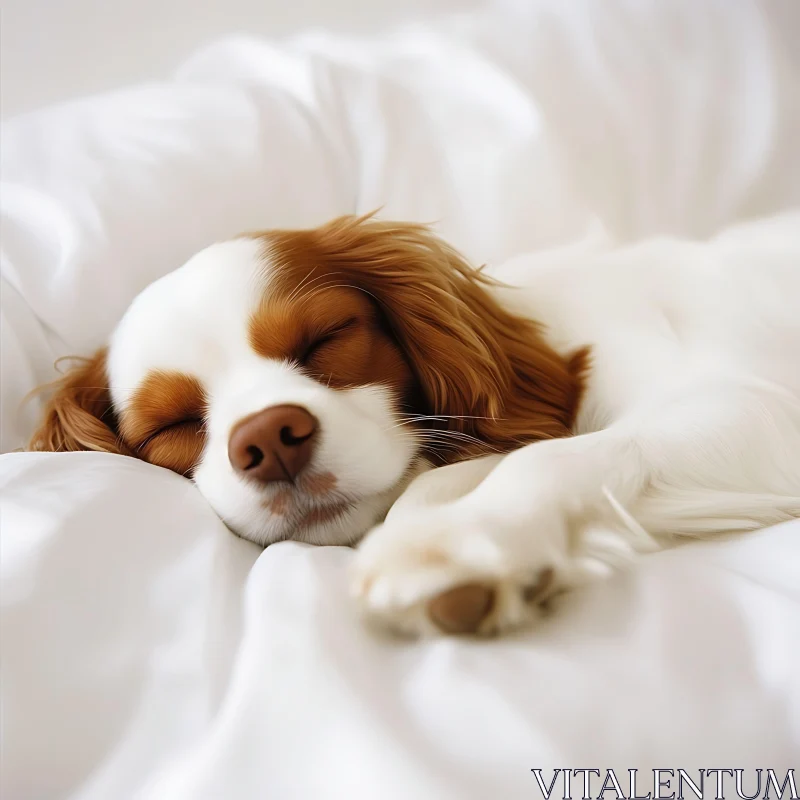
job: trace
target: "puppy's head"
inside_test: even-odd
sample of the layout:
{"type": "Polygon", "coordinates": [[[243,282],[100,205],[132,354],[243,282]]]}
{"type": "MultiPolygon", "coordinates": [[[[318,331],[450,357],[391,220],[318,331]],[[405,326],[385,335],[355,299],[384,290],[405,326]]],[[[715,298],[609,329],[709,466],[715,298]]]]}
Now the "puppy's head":
{"type": "Polygon", "coordinates": [[[212,246],[143,291],[130,306],[105,349],[71,369],[57,385],[31,447],[40,450],[97,450],[134,456],[191,477],[223,520],[238,534],[262,544],[289,538],[322,544],[351,544],[382,516],[413,475],[430,464],[441,464],[490,452],[504,452],[532,440],[567,435],[579,397],[582,354],[567,363],[543,344],[534,322],[507,313],[490,294],[488,280],[422,226],[345,217],[313,230],[267,232],[212,246]]]}

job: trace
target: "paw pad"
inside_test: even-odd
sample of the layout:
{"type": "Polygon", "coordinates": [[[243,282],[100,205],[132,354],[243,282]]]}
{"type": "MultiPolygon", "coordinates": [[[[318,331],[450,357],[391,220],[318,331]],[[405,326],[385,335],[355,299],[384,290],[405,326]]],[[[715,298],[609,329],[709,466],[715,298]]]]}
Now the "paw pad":
{"type": "Polygon", "coordinates": [[[454,634],[467,634],[477,632],[481,624],[492,611],[495,601],[495,589],[479,583],[469,583],[460,585],[436,596],[428,604],[427,609],[428,615],[432,622],[445,633],[454,634]]]}

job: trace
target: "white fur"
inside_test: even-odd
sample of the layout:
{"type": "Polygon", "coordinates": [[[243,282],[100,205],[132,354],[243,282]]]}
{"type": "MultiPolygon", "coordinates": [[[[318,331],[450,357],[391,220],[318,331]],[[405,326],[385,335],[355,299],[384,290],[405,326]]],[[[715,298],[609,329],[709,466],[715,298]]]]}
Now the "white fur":
{"type": "Polygon", "coordinates": [[[574,437],[531,444],[511,454],[433,471],[416,479],[382,524],[361,543],[354,567],[353,591],[365,611],[390,627],[414,633],[435,632],[426,605],[435,595],[464,583],[481,582],[496,588],[496,603],[479,632],[488,633],[529,623],[541,610],[523,599],[524,588],[535,584],[544,569],[554,569],[556,591],[606,576],[641,552],[668,544],[677,537],[751,530],[800,515],[800,215],[789,216],[738,229],[707,243],[659,240],[616,251],[551,254],[515,258],[493,274],[518,288],[500,290],[505,303],[546,325],[549,342],[564,354],[584,344],[592,345],[592,368],[574,437]]]}

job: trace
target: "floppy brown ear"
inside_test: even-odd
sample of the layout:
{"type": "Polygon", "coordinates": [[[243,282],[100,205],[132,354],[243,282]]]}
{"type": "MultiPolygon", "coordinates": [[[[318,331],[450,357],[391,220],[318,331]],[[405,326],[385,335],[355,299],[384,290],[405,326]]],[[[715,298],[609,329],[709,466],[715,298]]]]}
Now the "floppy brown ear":
{"type": "Polygon", "coordinates": [[[531,441],[569,435],[580,397],[583,376],[589,353],[584,349],[564,359],[545,343],[535,322],[508,312],[488,290],[495,282],[468,264],[461,255],[422,225],[374,220],[368,217],[342,217],[308,233],[308,238],[298,243],[297,237],[281,240],[281,249],[291,248],[294,258],[304,253],[311,273],[321,266],[370,294],[376,300],[412,366],[426,401],[425,413],[449,417],[439,427],[464,434],[461,447],[451,449],[440,459],[447,461],[487,452],[508,451],[531,441]]]}
{"type": "Polygon", "coordinates": [[[60,379],[41,389],[53,391],[45,407],[44,419],[30,441],[28,449],[42,451],[97,451],[131,455],[119,438],[114,417],[106,369],[106,349],[101,349],[92,358],[82,359],[60,379]]]}

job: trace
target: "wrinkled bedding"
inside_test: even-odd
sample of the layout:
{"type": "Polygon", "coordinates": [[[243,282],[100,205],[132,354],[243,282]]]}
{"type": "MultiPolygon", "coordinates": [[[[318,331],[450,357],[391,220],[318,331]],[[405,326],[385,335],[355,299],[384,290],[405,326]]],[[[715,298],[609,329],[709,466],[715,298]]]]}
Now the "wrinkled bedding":
{"type": "Polygon", "coordinates": [[[477,263],[565,245],[673,234],[702,239],[728,226],[800,206],[800,63],[792,49],[800,34],[781,2],[508,0],[363,39],[312,32],[282,43],[241,37],[219,41],[197,53],[170,79],[47,108],[4,122],[2,133],[1,427],[2,683],[2,792],[4,797],[147,798],[510,798],[539,796],[531,768],[775,768],[797,766],[800,743],[800,521],[730,540],[698,543],[644,558],[633,572],[572,595],[539,629],[500,641],[395,641],[363,629],[345,593],[349,550],[282,543],[263,551],[229,534],[188,480],[148,464],[112,455],[19,453],[37,417],[37,400],[21,404],[32,387],[55,378],[54,360],[99,348],[136,292],[210,242],[253,228],[312,225],[335,215],[381,208],[383,216],[428,221],[477,263]]]}

